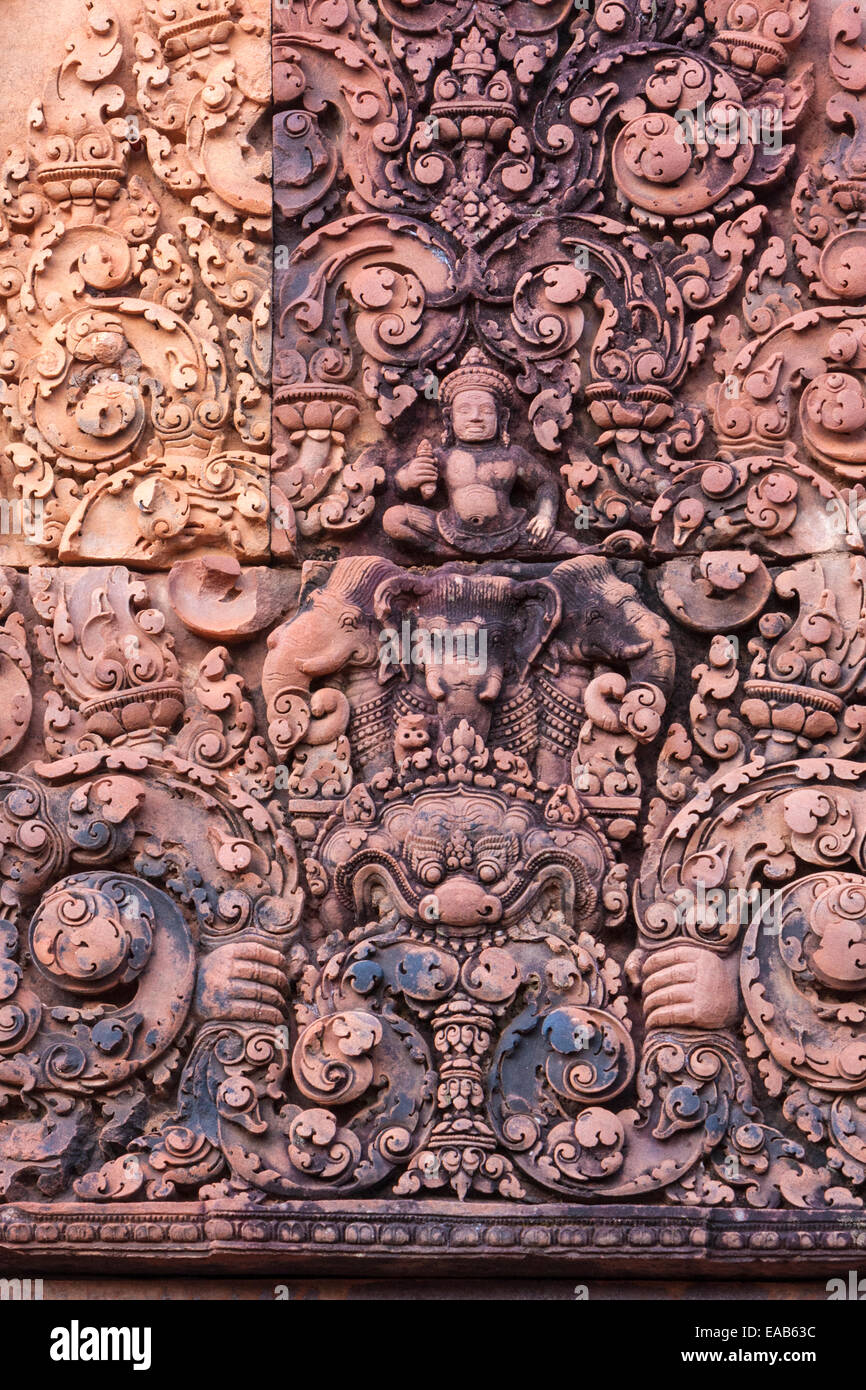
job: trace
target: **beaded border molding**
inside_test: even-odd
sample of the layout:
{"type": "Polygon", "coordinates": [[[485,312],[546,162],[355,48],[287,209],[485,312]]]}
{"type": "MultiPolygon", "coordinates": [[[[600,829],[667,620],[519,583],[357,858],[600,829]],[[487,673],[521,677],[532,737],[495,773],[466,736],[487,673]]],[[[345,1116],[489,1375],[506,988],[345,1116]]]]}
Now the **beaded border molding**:
{"type": "Polygon", "coordinates": [[[369,1273],[398,1263],[420,1273],[457,1272],[475,1267],[541,1269],[545,1272],[592,1271],[598,1275],[631,1274],[819,1275],[866,1260],[866,1215],[854,1212],[837,1213],[602,1206],[579,1208],[554,1203],[520,1209],[508,1203],[398,1202],[372,1199],[359,1204],[336,1201],[278,1203],[265,1208],[216,1202],[189,1204],[134,1203],[110,1207],[84,1204],[72,1214],[44,1204],[17,1203],[0,1211],[0,1250],[6,1265],[60,1271],[70,1267],[98,1272],[115,1268],[121,1256],[123,1269],[188,1273],[198,1267],[274,1273],[314,1263],[318,1272],[358,1271],[360,1259],[369,1273]]]}

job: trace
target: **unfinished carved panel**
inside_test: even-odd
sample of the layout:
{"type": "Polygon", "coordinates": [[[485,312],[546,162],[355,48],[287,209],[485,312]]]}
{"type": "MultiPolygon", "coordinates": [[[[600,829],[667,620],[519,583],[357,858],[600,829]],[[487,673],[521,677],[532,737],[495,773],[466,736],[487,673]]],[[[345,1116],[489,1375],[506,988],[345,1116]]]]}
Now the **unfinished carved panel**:
{"type": "Polygon", "coordinates": [[[56,53],[31,46],[33,99],[25,126],[14,132],[3,168],[0,214],[0,398],[4,420],[0,494],[3,505],[2,557],[13,564],[123,562],[142,568],[166,568],[178,555],[204,548],[255,561],[271,554],[269,504],[271,211],[269,137],[269,7],[265,0],[150,0],[141,5],[84,1],[64,6],[76,25],[56,53]]]}
{"type": "MultiPolygon", "coordinates": [[[[43,557],[6,551],[0,636],[0,885],[6,970],[0,977],[0,1237],[7,1248],[150,1252],[156,1261],[313,1252],[391,1258],[608,1260],[620,1244],[624,1263],[851,1260],[866,1185],[866,492],[866,341],[860,243],[866,236],[862,138],[866,27],[857,4],[569,3],[564,0],[293,0],[273,7],[273,109],[240,57],[266,30],[250,4],[132,21],[142,152],[124,151],[122,97],[94,97],[118,152],[112,197],[9,235],[27,265],[7,315],[9,460],[69,510],[43,557]],[[246,271],[270,233],[262,120],[272,120],[274,236],[273,484],[255,410],[267,407],[269,313],[246,271]],[[167,520],[194,454],[218,492],[208,519],[167,520]],[[141,500],[158,511],[151,549],[126,548],[141,500]],[[131,167],[138,158],[163,190],[151,227],[131,167]],[[241,506],[233,429],[263,501],[241,506]],[[133,249],[119,295],[110,233],[133,249]]],[[[86,32],[100,57],[61,66],[86,85],[125,36],[91,3],[86,32]]],[[[22,208],[49,196],[38,164],[19,179],[22,208]]]]}

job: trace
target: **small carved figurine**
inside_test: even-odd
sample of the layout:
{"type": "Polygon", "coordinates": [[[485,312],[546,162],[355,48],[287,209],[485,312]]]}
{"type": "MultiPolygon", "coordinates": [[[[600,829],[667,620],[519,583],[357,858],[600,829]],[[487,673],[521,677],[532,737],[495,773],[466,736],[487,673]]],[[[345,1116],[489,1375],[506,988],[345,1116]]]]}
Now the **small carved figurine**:
{"type": "Polygon", "coordinates": [[[407,546],[444,555],[534,557],[575,555],[583,549],[577,541],[555,528],[560,489],[554,477],[521,446],[510,442],[508,434],[508,402],[513,389],[508,377],[490,364],[478,348],[472,348],[443,382],[440,396],[445,424],[444,448],[435,454],[421,446],[415,457],[397,472],[396,481],[401,492],[431,498],[440,483],[447,493],[447,506],[439,511],[411,502],[389,508],[383,517],[384,530],[394,539],[407,546]],[[531,511],[513,504],[512,495],[519,486],[533,502],[531,511]]]}

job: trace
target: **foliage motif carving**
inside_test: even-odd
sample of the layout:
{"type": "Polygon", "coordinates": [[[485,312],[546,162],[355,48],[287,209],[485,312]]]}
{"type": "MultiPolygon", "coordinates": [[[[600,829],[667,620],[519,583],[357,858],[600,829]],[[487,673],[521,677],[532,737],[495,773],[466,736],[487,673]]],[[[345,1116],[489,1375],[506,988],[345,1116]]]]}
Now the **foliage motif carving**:
{"type": "Polygon", "coordinates": [[[0,489],[10,505],[38,518],[38,525],[4,546],[9,562],[31,564],[34,557],[76,563],[123,562],[143,569],[162,568],[193,548],[223,549],[249,562],[271,554],[269,459],[270,417],[270,157],[262,131],[270,108],[269,17],[265,0],[170,4],[154,0],[122,18],[106,0],[88,0],[63,59],[30,110],[26,141],[13,149],[3,169],[0,266],[3,306],[2,409],[9,426],[0,489]]]}
{"type": "Polygon", "coordinates": [[[810,9],[805,0],[575,6],[565,0],[290,0],[268,15],[259,0],[148,1],[135,23],[93,0],[3,177],[3,389],[8,495],[45,500],[41,546],[4,545],[0,613],[0,1190],[8,1204],[38,1201],[61,1213],[201,1209],[270,1215],[323,1201],[452,1219],[453,1210],[597,1209],[736,1212],[843,1220],[865,1200],[866,1114],[866,318],[863,313],[865,28],[857,4],[810,9]]]}

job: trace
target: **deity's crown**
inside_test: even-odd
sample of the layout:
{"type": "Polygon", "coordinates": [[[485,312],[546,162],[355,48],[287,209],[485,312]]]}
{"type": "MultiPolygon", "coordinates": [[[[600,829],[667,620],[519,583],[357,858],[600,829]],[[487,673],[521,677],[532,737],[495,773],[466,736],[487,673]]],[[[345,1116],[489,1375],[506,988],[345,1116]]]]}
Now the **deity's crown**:
{"type": "Polygon", "coordinates": [[[465,355],[460,365],[448,374],[441,383],[440,398],[448,406],[460,391],[471,389],[482,389],[490,391],[498,400],[505,404],[509,402],[513,393],[512,383],[506,374],[498,370],[486,357],[480,348],[473,346],[465,355]]]}

